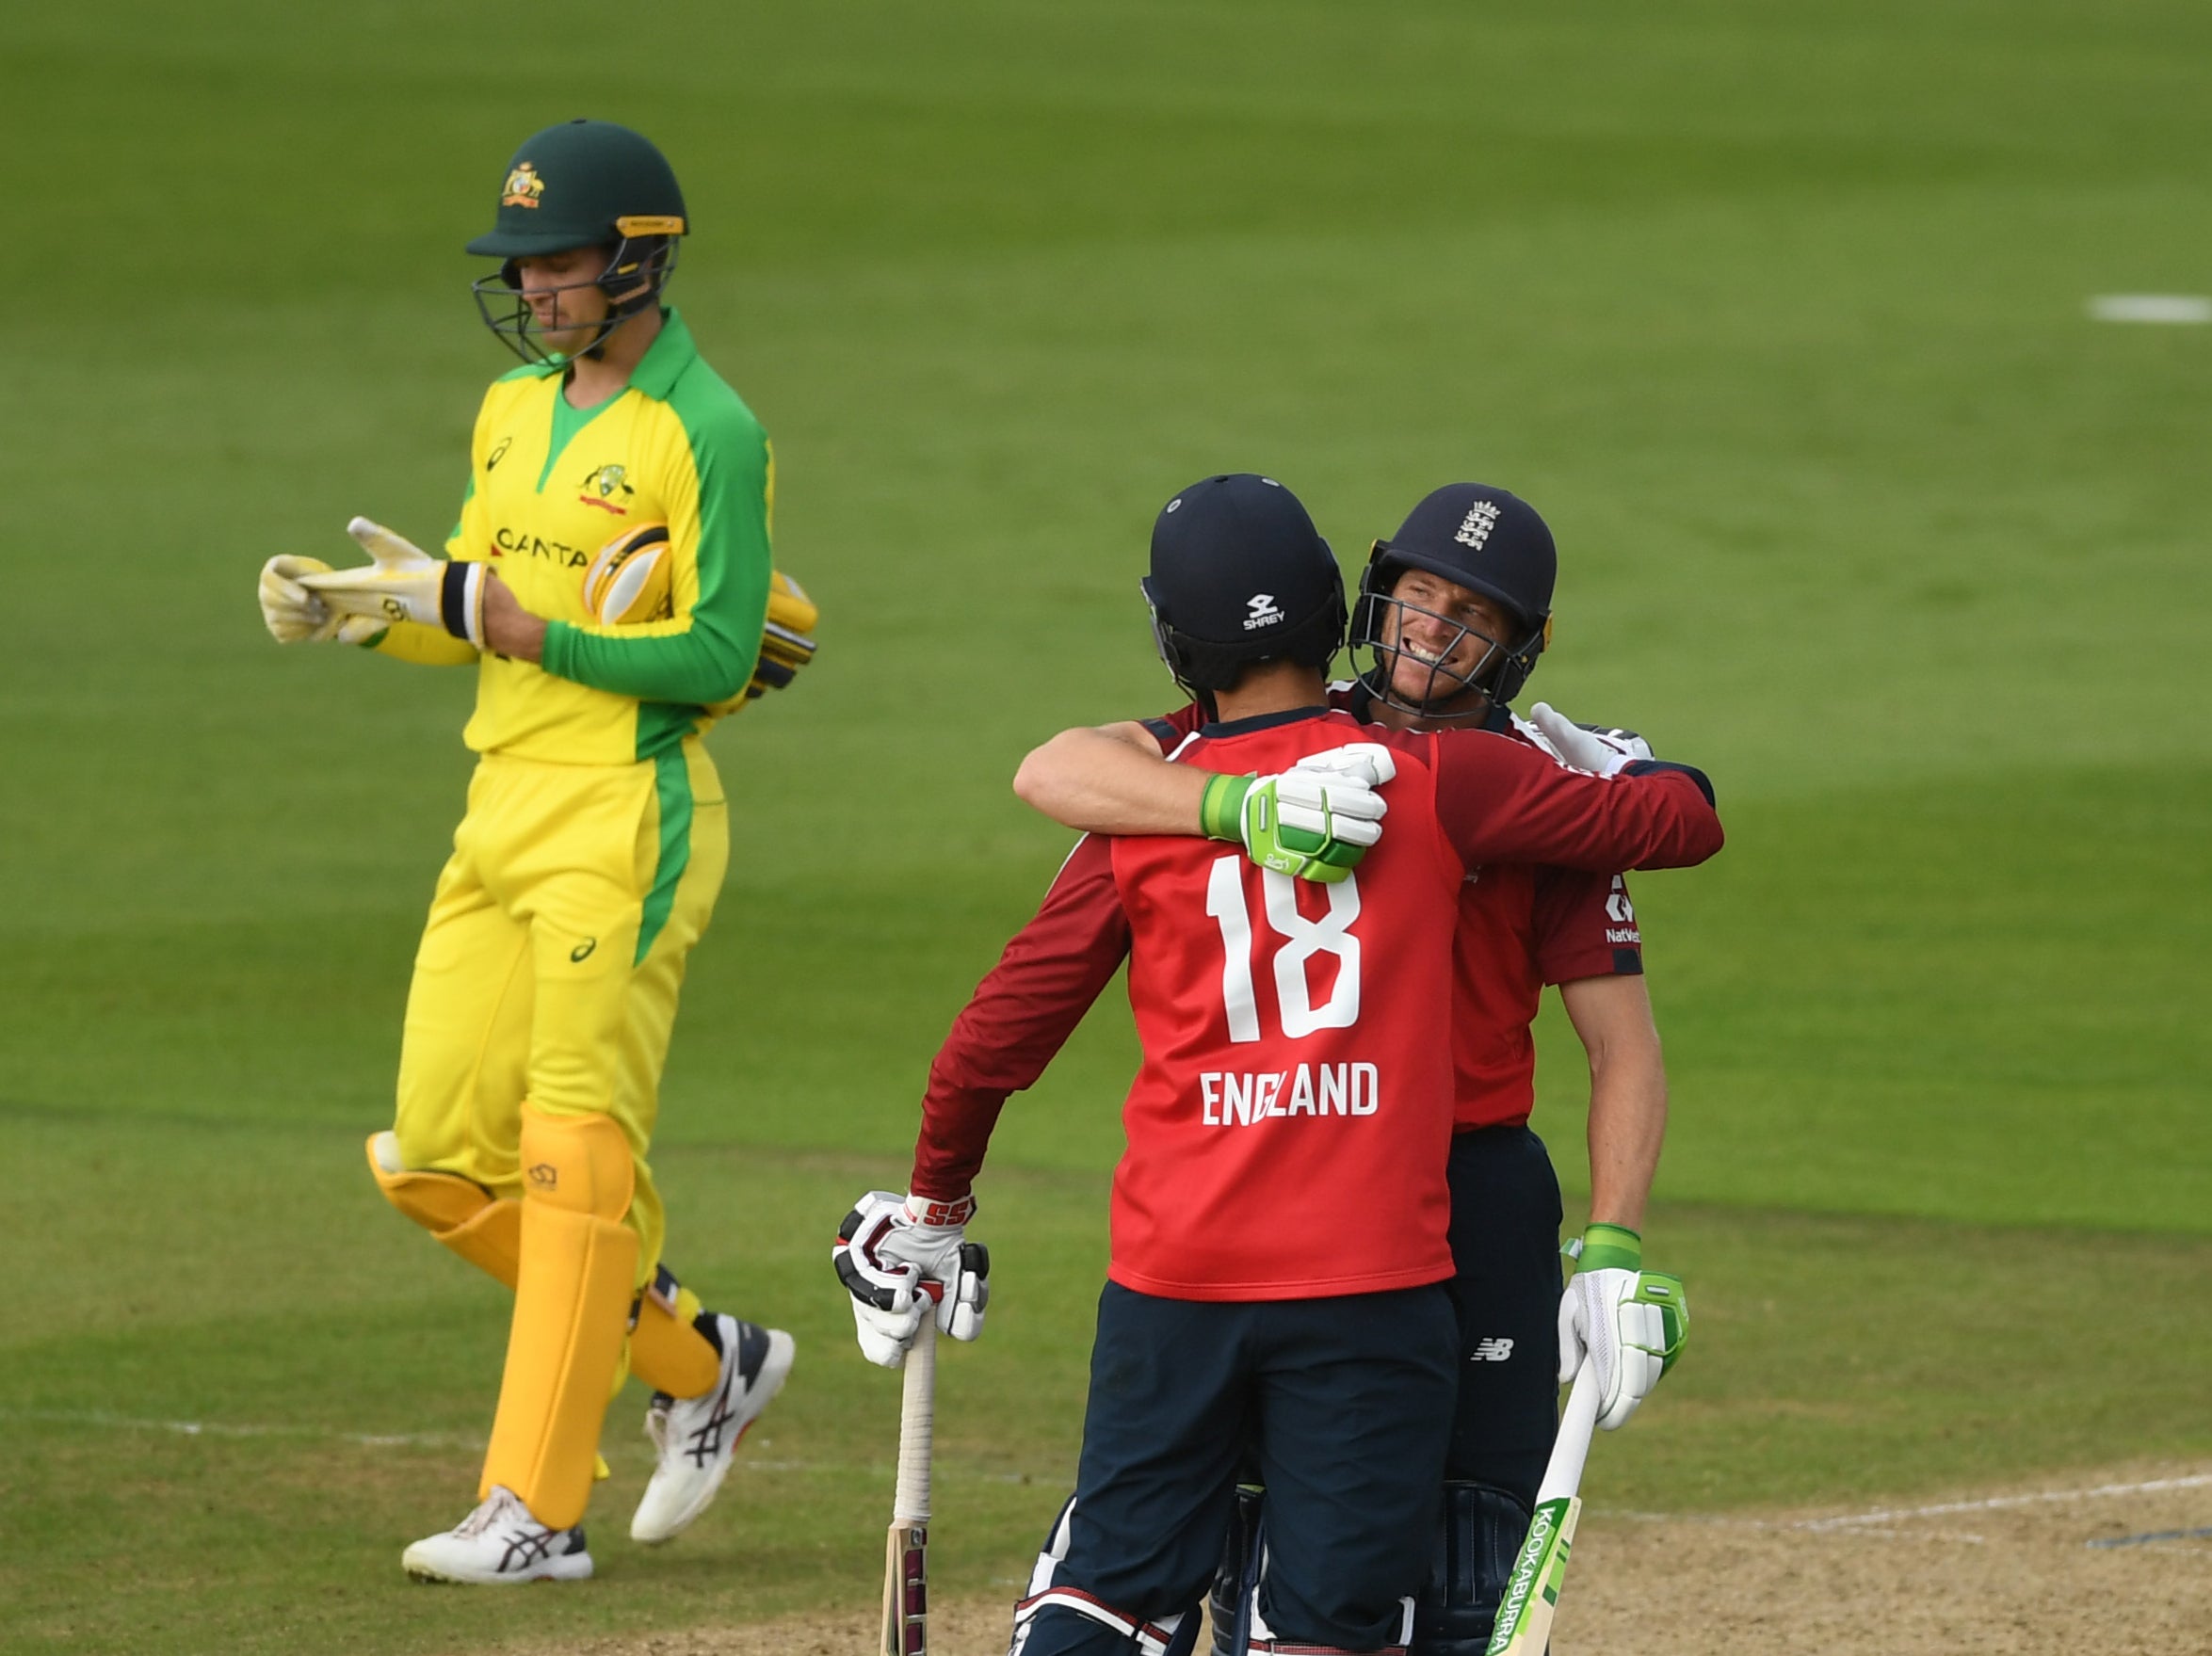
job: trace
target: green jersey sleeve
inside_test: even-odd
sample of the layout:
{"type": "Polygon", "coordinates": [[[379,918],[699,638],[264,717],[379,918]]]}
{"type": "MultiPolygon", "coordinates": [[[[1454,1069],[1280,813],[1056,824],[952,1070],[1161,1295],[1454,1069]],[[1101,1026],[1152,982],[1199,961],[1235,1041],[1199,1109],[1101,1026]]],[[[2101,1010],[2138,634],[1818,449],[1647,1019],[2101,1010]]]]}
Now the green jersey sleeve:
{"type": "Polygon", "coordinates": [[[682,426],[684,452],[669,490],[670,543],[676,556],[673,619],[640,627],[606,628],[553,620],[548,626],[541,662],[546,670],[589,686],[647,701],[706,706],[739,695],[751,677],[759,647],[769,588],[772,463],[766,434],[735,395],[710,378],[700,394],[686,397],[689,376],[668,405],[682,426]]]}

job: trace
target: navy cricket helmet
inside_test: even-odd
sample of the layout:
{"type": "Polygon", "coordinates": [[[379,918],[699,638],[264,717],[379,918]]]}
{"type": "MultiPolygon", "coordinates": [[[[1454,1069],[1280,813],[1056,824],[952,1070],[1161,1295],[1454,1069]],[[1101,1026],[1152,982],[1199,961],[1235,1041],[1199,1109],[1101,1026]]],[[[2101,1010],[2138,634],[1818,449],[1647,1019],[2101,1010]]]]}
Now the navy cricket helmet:
{"type": "Polygon", "coordinates": [[[1506,490],[1478,483],[1460,483],[1436,489],[1416,505],[1394,538],[1376,541],[1361,581],[1350,627],[1352,648],[1366,656],[1360,678],[1374,697],[1403,711],[1429,715],[1474,691],[1503,706],[1518,694],[1549,640],[1557,562],[1555,539],[1542,519],[1528,503],[1506,490]],[[1502,605],[1513,625],[1511,637],[1494,639],[1451,617],[1437,617],[1461,630],[1441,653],[1447,658],[1464,637],[1474,637],[1488,646],[1475,665],[1462,673],[1416,656],[1429,673],[1423,695],[1409,700],[1395,689],[1401,622],[1406,612],[1435,615],[1393,596],[1401,575],[1416,568],[1480,594],[1502,605]]]}
{"type": "Polygon", "coordinates": [[[1342,575],[1331,549],[1294,493],[1272,479],[1251,474],[1214,475],[1189,486],[1167,504],[1155,523],[1151,543],[1150,574],[1139,584],[1151,611],[1158,651],[1177,682],[1211,711],[1211,692],[1232,688],[1245,668],[1259,662],[1284,658],[1325,671],[1345,641],[1346,607],[1342,575]]]}

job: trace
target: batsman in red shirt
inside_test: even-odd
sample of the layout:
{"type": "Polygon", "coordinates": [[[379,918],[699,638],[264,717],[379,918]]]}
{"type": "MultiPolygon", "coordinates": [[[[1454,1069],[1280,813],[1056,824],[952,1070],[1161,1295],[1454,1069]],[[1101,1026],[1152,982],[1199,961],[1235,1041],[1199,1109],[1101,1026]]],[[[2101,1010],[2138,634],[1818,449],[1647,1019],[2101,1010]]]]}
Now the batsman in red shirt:
{"type": "Polygon", "coordinates": [[[1251,1649],[1402,1651],[1428,1562],[1457,1384],[1445,1166],[1454,1118],[1453,971],[1455,900],[1470,871],[1506,860],[1607,870],[1696,863],[1722,839],[1704,778],[1686,767],[1637,763],[1599,779],[1494,732],[1411,733],[1367,728],[1325,705],[1325,669],[1343,642],[1344,599],[1334,559],[1294,496],[1270,480],[1247,474],[1204,479],[1171,501],[1155,524],[1147,590],[1164,659],[1211,715],[1178,756],[1185,812],[1176,834],[1086,838],[959,1019],[932,1066],[908,1195],[870,1192],[846,1219],[836,1253],[866,1355],[896,1367],[925,1313],[954,1338],[975,1338],[987,1302],[987,1259],[964,1235],[989,1133],[1008,1095],[1032,1084],[1124,957],[1144,1060],[1122,1109],[1128,1147],[1113,1179],[1109,1280],[1102,1294],[1078,1478],[1015,1617],[1014,1648],[1028,1656],[1187,1649],[1232,1512],[1239,1453],[1252,1454],[1267,1487],[1269,1568],[1257,1589],[1251,1649]],[[1386,788],[1391,831],[1364,854],[1336,843],[1334,798],[1354,822],[1378,802],[1386,788]]]}
{"type": "MultiPolygon", "coordinates": [[[[1484,1649],[1557,1427],[1558,1378],[1578,1364],[1590,1319],[1646,1314],[1620,1298],[1640,1266],[1640,1227],[1666,1123],[1666,1075],[1642,975],[1641,935],[1623,876],[1510,862],[1472,874],[1458,897],[1454,1038],[1457,1101],[1447,1173],[1452,1201],[1453,1296],[1460,1326],[1459,1395],[1431,1580],[1417,1605],[1412,1656],[1475,1656],[1484,1649]],[[1575,1283],[1563,1292],[1558,1242],[1562,1214],[1558,1182],[1545,1147],[1527,1125],[1534,1098],[1534,1021],[1543,986],[1556,985],[1590,1060],[1590,1217],[1575,1283]]],[[[1558,555],[1549,527],[1525,500],[1494,486],[1462,482],[1432,490],[1391,539],[1375,542],[1350,624],[1360,678],[1330,686],[1330,705],[1397,730],[1477,728],[1529,743],[1584,769],[1602,772],[1651,752],[1633,732],[1575,726],[1540,702],[1524,721],[1510,707],[1549,642],[1558,555]]],[[[1098,832],[1160,830],[1177,821],[1184,780],[1159,760],[1206,720],[1195,704],[1165,718],[1064,732],[1029,756],[1015,785],[1026,800],[1069,827],[1098,832]]],[[[1217,1653],[1241,1652],[1231,1630],[1254,1584],[1261,1491],[1245,1487],[1215,1599],[1217,1653]]],[[[1607,1426],[1623,1423],[1662,1369],[1618,1342],[1598,1342],[1607,1426]]]]}

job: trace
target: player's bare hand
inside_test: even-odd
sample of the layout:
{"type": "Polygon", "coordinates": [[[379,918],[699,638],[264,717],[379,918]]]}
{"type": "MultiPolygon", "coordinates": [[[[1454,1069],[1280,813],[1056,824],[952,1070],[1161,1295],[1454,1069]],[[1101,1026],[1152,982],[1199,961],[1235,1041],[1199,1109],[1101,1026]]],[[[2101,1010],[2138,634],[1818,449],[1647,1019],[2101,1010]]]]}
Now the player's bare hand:
{"type": "Polygon", "coordinates": [[[485,646],[499,655],[534,663],[541,660],[547,623],[525,608],[494,571],[487,568],[482,581],[481,616],[485,646]]]}

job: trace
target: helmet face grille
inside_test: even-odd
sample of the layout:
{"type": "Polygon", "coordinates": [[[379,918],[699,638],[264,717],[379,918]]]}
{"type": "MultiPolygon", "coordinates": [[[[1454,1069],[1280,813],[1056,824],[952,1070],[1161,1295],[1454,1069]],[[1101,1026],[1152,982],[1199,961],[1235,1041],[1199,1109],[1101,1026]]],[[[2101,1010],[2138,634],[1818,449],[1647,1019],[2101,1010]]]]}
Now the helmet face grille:
{"type": "Polygon", "coordinates": [[[1380,543],[1364,576],[1350,628],[1350,646],[1360,666],[1360,677],[1373,698],[1395,709],[1427,718],[1471,718],[1484,715],[1491,705],[1509,705],[1533,670],[1548,635],[1548,624],[1541,619],[1516,640],[1497,640],[1477,627],[1393,595],[1398,578],[1410,566],[1389,557],[1380,543]],[[1424,617],[1453,630],[1435,658],[1413,653],[1399,643],[1407,616],[1424,617]],[[1413,661],[1425,674],[1419,693],[1408,696],[1397,689],[1398,668],[1402,661],[1413,661]],[[1485,646],[1478,659],[1462,673],[1444,665],[1470,638],[1485,646]],[[1477,704],[1454,706],[1481,697],[1477,704]]]}
{"type": "MultiPolygon", "coordinates": [[[[672,235],[625,238],[615,246],[605,265],[597,276],[533,292],[557,295],[595,288],[606,295],[610,310],[589,342],[573,355],[594,356],[618,326],[655,303],[675,269],[680,244],[672,235]]],[[[524,362],[536,364],[569,360],[544,344],[537,320],[519,281],[518,261],[509,258],[495,274],[471,283],[479,314],[487,328],[524,362]]]]}

